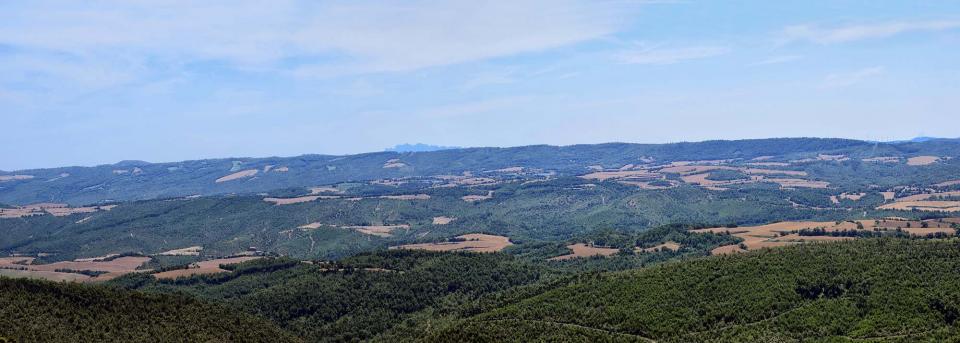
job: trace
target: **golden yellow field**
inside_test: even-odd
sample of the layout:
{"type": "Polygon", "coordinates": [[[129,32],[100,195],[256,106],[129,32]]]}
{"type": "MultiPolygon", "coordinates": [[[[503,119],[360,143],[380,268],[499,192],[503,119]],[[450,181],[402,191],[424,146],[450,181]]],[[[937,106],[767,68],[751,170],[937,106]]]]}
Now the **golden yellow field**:
{"type": "Polygon", "coordinates": [[[934,156],[918,156],[909,158],[907,164],[911,166],[920,166],[932,164],[938,162],[940,159],[940,157],[934,156]]]}
{"type": "MultiPolygon", "coordinates": [[[[881,205],[876,209],[887,210],[904,210],[909,211],[913,210],[939,212],[949,212],[960,211],[960,201],[946,200],[939,200],[938,197],[960,197],[960,191],[948,191],[946,192],[924,193],[896,198],[894,202],[881,205]]],[[[885,198],[888,196],[885,194],[885,198]]]]}
{"type": "Polygon", "coordinates": [[[258,169],[248,169],[250,170],[245,170],[233,173],[219,178],[215,180],[215,183],[219,183],[236,180],[244,178],[254,177],[259,171],[258,169]]]}
{"type": "Polygon", "coordinates": [[[57,282],[63,281],[72,282],[90,282],[93,278],[87,275],[72,273],[54,272],[27,270],[5,269],[0,268],[0,276],[15,278],[23,278],[40,279],[57,282]]]}
{"type": "Polygon", "coordinates": [[[484,252],[498,252],[513,244],[508,237],[484,234],[467,234],[456,237],[458,240],[449,242],[431,243],[412,244],[390,247],[390,249],[407,249],[418,250],[441,251],[461,251],[484,252]]]}
{"type": "Polygon", "coordinates": [[[71,281],[92,282],[108,280],[128,273],[137,272],[137,268],[150,261],[151,257],[137,256],[116,257],[116,253],[106,256],[91,258],[79,258],[73,261],[64,261],[45,264],[33,264],[35,257],[6,257],[0,258],[0,275],[37,278],[55,281],[71,281]],[[62,270],[81,271],[96,271],[105,273],[94,277],[72,272],[65,272],[62,270]]]}
{"type": "Polygon", "coordinates": [[[239,257],[223,258],[198,262],[191,264],[187,269],[179,269],[151,274],[158,279],[175,279],[179,277],[187,277],[195,275],[208,274],[213,274],[227,272],[229,271],[219,267],[222,265],[236,264],[256,259],[263,258],[258,256],[241,256],[239,257]]]}
{"type": "Polygon", "coordinates": [[[444,225],[448,224],[453,221],[457,219],[456,218],[443,216],[438,216],[440,217],[433,217],[432,220],[432,224],[435,225],[444,225]]]}
{"type": "Polygon", "coordinates": [[[550,258],[548,260],[552,261],[567,260],[581,257],[602,256],[609,256],[617,253],[620,249],[612,248],[591,246],[583,243],[579,243],[566,246],[573,252],[569,254],[550,258]]]}
{"type": "Polygon", "coordinates": [[[929,234],[940,233],[954,236],[955,230],[951,228],[949,219],[941,221],[934,219],[922,221],[912,221],[900,219],[886,218],[887,219],[832,222],[803,221],[797,222],[781,222],[758,226],[729,228],[711,228],[692,230],[693,232],[706,233],[727,233],[743,239],[743,243],[724,246],[714,249],[713,254],[724,254],[744,251],[740,245],[746,246],[746,250],[755,250],[770,247],[774,247],[806,242],[823,241],[831,241],[853,239],[853,237],[840,237],[827,235],[813,236],[801,236],[795,232],[805,229],[821,229],[827,232],[849,231],[858,230],[858,222],[865,231],[881,230],[888,231],[898,229],[908,234],[921,236],[929,234]],[[922,228],[925,224],[928,228],[922,228]]]}

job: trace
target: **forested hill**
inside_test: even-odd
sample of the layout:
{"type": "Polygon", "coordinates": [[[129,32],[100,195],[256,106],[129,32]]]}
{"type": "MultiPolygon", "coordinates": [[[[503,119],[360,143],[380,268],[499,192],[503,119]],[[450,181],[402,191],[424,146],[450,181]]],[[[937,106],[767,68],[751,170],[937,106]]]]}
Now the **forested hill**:
{"type": "Polygon", "coordinates": [[[734,256],[707,258],[667,264],[629,272],[585,275],[574,282],[466,319],[415,327],[383,341],[480,342],[578,341],[633,342],[861,342],[957,342],[960,313],[960,275],[954,272],[960,265],[958,242],[893,239],[880,239],[838,243],[801,245],[734,256]]]}
{"type": "Polygon", "coordinates": [[[888,156],[907,156],[921,154],[954,155],[960,146],[960,142],[947,140],[890,144],[841,139],[795,138],[663,144],[637,144],[615,143],[558,147],[545,145],[505,148],[474,148],[410,153],[382,152],[343,156],[309,155],[290,157],[212,159],[166,163],[131,161],[93,167],[71,167],[0,172],[0,203],[21,205],[40,202],[64,202],[76,205],[110,201],[138,200],[180,196],[259,192],[284,188],[313,186],[340,182],[462,173],[468,171],[475,173],[518,166],[563,174],[582,174],[589,166],[616,167],[632,164],[693,160],[748,159],[764,156],[776,156],[784,158],[805,158],[819,154],[843,154],[853,157],[888,156]]]}
{"type": "Polygon", "coordinates": [[[298,338],[292,336],[267,320],[217,305],[182,296],[159,294],[148,294],[105,287],[22,279],[11,279],[0,277],[0,342],[122,342],[161,342],[165,341],[196,342],[300,342],[298,338]]]}

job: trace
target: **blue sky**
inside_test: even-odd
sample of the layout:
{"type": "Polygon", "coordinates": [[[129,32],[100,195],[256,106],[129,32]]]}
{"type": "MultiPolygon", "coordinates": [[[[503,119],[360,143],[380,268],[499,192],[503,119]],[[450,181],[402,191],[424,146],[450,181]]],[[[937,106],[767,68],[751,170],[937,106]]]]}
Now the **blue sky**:
{"type": "Polygon", "coordinates": [[[679,1],[581,0],[443,1],[269,1],[157,1],[36,1],[0,1],[0,170],[71,165],[95,165],[133,158],[155,162],[214,157],[287,156],[308,153],[339,154],[378,151],[395,144],[419,142],[452,146],[501,146],[611,142],[665,142],[789,136],[839,137],[887,140],[921,135],[960,137],[960,1],[679,1]]]}

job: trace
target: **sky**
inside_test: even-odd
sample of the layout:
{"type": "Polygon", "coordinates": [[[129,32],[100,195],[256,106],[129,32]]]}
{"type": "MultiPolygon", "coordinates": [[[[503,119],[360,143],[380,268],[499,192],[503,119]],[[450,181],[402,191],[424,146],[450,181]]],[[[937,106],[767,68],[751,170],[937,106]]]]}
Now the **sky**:
{"type": "Polygon", "coordinates": [[[344,154],[378,151],[404,142],[466,147],[617,142],[659,143],[700,140],[781,137],[836,137],[890,141],[918,136],[960,137],[960,1],[949,1],[587,0],[303,1],[189,0],[57,1],[0,1],[0,170],[112,163],[132,159],[159,162],[218,157],[290,156],[309,153],[344,154]]]}

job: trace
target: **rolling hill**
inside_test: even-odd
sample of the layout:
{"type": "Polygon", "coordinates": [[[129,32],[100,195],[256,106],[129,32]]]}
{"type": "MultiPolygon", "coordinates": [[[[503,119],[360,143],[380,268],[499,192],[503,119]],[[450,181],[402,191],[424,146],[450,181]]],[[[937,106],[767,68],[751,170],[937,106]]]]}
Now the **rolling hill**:
{"type": "Polygon", "coordinates": [[[692,160],[745,159],[771,155],[790,157],[814,153],[883,154],[892,153],[898,155],[940,150],[946,144],[953,152],[960,143],[934,142],[892,145],[841,139],[796,138],[663,144],[636,144],[616,143],[557,147],[544,145],[508,148],[474,148],[421,152],[383,152],[344,156],[312,155],[289,157],[213,159],[165,163],[148,163],[140,161],[126,161],[115,164],[92,167],[70,167],[0,172],[0,178],[7,177],[0,184],[0,203],[21,205],[42,202],[60,202],[77,205],[111,201],[140,200],[181,196],[263,192],[282,188],[305,187],[351,181],[450,174],[460,174],[465,171],[475,172],[520,166],[571,175],[582,173],[589,165],[616,166],[638,163],[643,159],[653,159],[663,162],[692,160]]]}

